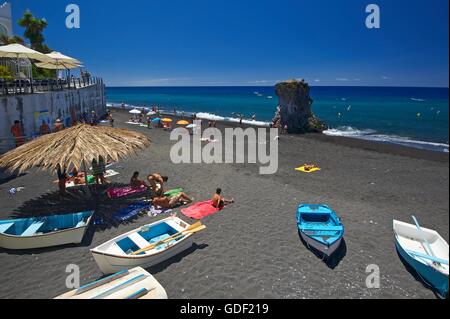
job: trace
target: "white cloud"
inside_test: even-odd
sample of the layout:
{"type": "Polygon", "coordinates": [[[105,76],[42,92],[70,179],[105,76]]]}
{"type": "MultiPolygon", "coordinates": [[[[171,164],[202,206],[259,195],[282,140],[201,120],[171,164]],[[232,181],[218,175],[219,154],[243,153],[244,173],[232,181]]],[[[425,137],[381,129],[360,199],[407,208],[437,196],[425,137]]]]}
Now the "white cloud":
{"type": "Polygon", "coordinates": [[[387,76],[382,76],[381,78],[384,80],[386,80],[391,79],[387,76]]]}
{"type": "Polygon", "coordinates": [[[345,82],[349,80],[346,78],[336,78],[337,81],[345,82]]]}
{"type": "Polygon", "coordinates": [[[320,82],[320,79],[315,79],[314,82],[318,82],[316,83],[320,82]]]}

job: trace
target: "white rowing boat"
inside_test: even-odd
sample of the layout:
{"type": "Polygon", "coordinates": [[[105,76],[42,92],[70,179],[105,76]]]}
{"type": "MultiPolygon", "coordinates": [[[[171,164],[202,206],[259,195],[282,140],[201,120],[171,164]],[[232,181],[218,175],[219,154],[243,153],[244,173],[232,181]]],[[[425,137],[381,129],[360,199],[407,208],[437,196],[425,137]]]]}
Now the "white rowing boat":
{"type": "Polygon", "coordinates": [[[416,225],[406,223],[395,220],[393,225],[394,229],[397,249],[399,253],[408,264],[416,270],[420,277],[442,296],[445,297],[448,293],[449,257],[449,244],[434,230],[428,229],[420,227],[416,219],[414,218],[416,225]]]}
{"type": "Polygon", "coordinates": [[[124,270],[105,278],[101,279],[59,296],[53,299],[168,299],[167,293],[161,285],[150,273],[139,267],[129,270],[124,270]]]}
{"type": "Polygon", "coordinates": [[[114,273],[121,270],[137,267],[147,268],[160,263],[178,254],[191,247],[193,243],[192,235],[197,231],[204,230],[204,226],[199,229],[190,230],[198,226],[188,224],[176,217],[170,217],[160,221],[144,226],[117,237],[91,250],[93,256],[101,271],[105,274],[114,273]]]}

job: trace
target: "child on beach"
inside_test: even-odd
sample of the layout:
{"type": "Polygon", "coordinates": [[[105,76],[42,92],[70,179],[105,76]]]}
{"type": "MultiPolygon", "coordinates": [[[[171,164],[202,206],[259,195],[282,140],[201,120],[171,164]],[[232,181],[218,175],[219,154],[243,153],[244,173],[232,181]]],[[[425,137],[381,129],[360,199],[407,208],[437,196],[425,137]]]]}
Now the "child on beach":
{"type": "Polygon", "coordinates": [[[219,208],[222,209],[226,206],[230,204],[234,203],[234,199],[226,199],[221,196],[222,192],[222,188],[218,188],[212,198],[212,204],[215,208],[219,208]]]}

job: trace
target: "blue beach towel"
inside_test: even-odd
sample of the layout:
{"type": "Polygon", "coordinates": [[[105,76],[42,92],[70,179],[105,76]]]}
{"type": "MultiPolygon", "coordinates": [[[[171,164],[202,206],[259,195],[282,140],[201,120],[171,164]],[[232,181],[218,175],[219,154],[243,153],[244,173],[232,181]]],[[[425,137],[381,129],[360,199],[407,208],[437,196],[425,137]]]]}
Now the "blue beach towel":
{"type": "Polygon", "coordinates": [[[139,201],[114,213],[112,217],[116,220],[120,222],[126,221],[133,218],[141,213],[150,209],[150,203],[142,201],[139,201]]]}

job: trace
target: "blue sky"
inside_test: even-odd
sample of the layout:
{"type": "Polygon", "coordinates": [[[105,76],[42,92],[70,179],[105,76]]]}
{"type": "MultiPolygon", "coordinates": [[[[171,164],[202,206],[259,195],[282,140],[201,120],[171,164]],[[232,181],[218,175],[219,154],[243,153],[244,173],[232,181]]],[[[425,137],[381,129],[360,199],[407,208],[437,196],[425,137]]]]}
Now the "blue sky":
{"type": "MultiPolygon", "coordinates": [[[[292,78],[306,78],[312,85],[441,86],[448,87],[449,47],[448,20],[449,0],[342,0],[277,0],[131,0],[127,1],[91,0],[11,0],[15,22],[28,8],[37,16],[47,18],[49,26],[45,33],[47,44],[54,49],[82,60],[90,72],[103,77],[108,85],[154,86],[203,85],[272,85],[277,81],[292,78]],[[69,30],[65,25],[65,7],[71,3],[79,4],[81,11],[81,28],[69,30]],[[366,6],[372,2],[381,7],[381,29],[369,29],[365,28],[366,6]]],[[[15,25],[15,34],[23,35],[23,31],[15,25]]]]}

